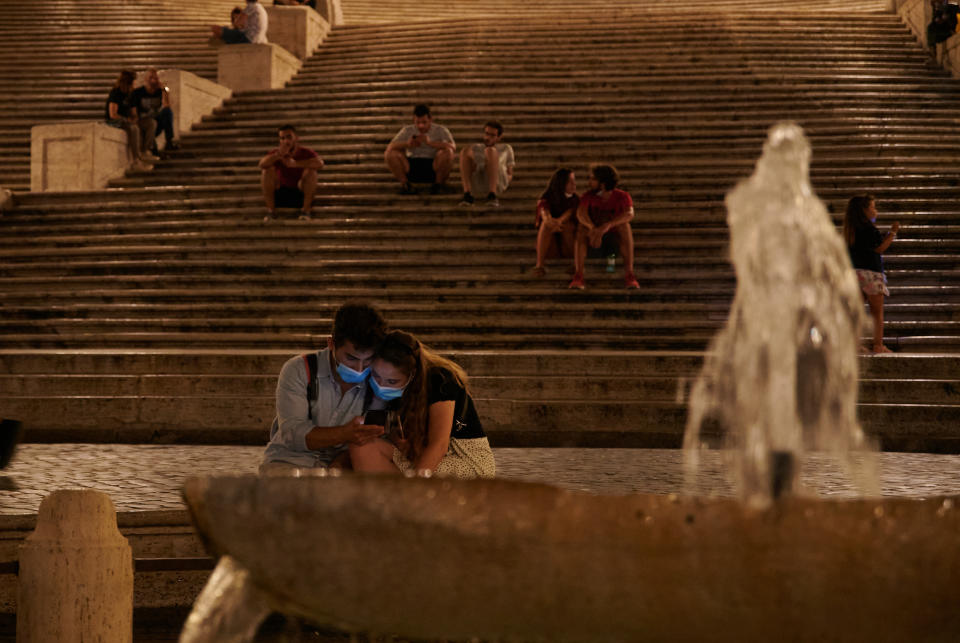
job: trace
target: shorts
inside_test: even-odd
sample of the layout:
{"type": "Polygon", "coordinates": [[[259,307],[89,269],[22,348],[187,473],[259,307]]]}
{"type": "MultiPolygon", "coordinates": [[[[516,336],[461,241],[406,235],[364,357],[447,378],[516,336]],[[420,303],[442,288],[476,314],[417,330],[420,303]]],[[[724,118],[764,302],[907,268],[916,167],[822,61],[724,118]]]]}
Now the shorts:
{"type": "Polygon", "coordinates": [[[281,186],[275,190],[274,194],[275,202],[275,207],[288,208],[303,208],[304,195],[303,192],[296,188],[281,186]]]}
{"type": "Polygon", "coordinates": [[[884,273],[867,270],[857,269],[855,270],[862,292],[868,296],[873,296],[879,294],[886,296],[890,295],[889,291],[886,285],[887,280],[884,273]]]}
{"type": "MultiPolygon", "coordinates": [[[[486,194],[489,189],[488,177],[486,171],[486,166],[485,145],[481,143],[472,145],[473,153],[473,158],[476,165],[475,169],[471,177],[471,189],[473,194],[486,194]]],[[[496,191],[498,194],[504,192],[509,185],[510,179],[505,165],[499,164],[496,191]]]]}
{"type": "Polygon", "coordinates": [[[407,181],[414,183],[436,183],[436,174],[433,167],[434,158],[408,158],[409,168],[407,175],[407,181]]]}
{"type": "MultiPolygon", "coordinates": [[[[438,477],[447,477],[463,479],[484,478],[494,478],[496,471],[494,456],[487,437],[466,439],[451,438],[448,450],[435,470],[434,475],[438,477]]],[[[400,450],[394,447],[393,454],[393,462],[402,473],[411,470],[413,465],[400,450]]]]}

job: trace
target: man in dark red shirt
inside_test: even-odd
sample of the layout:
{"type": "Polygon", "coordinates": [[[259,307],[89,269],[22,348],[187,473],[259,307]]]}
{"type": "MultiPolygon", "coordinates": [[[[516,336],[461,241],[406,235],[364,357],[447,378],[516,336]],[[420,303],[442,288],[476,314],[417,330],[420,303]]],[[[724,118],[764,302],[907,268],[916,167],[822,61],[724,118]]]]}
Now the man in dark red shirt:
{"type": "Polygon", "coordinates": [[[589,190],[580,197],[580,202],[577,212],[578,226],[575,244],[575,274],[568,288],[585,289],[584,271],[587,247],[600,248],[605,239],[616,243],[624,262],[624,282],[627,289],[639,288],[633,269],[634,244],[630,222],[634,216],[632,199],[628,193],[617,188],[619,177],[616,169],[609,165],[594,165],[590,167],[589,190]]]}
{"type": "Polygon", "coordinates": [[[268,152],[259,162],[261,173],[261,186],[268,213],[264,220],[268,221],[276,217],[276,208],[299,208],[300,218],[306,220],[310,219],[313,199],[317,185],[317,172],[325,165],[316,152],[300,145],[296,130],[293,125],[284,125],[278,129],[279,147],[268,152]]]}

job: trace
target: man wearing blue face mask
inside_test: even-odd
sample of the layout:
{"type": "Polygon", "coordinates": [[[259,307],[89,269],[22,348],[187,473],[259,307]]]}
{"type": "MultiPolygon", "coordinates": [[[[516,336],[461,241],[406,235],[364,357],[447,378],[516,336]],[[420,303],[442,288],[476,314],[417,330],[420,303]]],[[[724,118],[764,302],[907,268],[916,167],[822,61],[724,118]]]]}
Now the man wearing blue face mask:
{"type": "Polygon", "coordinates": [[[259,472],[265,473],[304,467],[335,467],[350,444],[362,444],[382,434],[385,427],[363,424],[363,413],[370,408],[383,408],[384,402],[368,392],[368,375],[375,351],[385,337],[387,326],[382,314],[373,306],[363,303],[347,303],[336,312],[332,333],[326,348],[312,355],[297,356],[287,361],[281,371],[276,390],[276,404],[277,414],[270,431],[270,439],[259,472]]]}

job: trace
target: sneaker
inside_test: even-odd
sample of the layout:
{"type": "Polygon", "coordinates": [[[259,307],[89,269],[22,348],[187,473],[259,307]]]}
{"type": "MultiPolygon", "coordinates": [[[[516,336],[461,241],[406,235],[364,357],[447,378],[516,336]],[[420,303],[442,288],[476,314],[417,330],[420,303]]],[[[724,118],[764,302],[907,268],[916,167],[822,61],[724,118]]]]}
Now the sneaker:
{"type": "Polygon", "coordinates": [[[584,277],[581,273],[576,273],[568,286],[569,289],[581,289],[581,290],[585,288],[585,282],[584,277]]]}
{"type": "Polygon", "coordinates": [[[262,218],[265,223],[270,222],[276,219],[276,211],[274,210],[268,210],[266,215],[262,218]]]}
{"type": "Polygon", "coordinates": [[[167,142],[164,148],[164,151],[175,151],[180,149],[180,145],[179,141],[175,140],[170,140],[172,141],[167,142]]]}
{"type": "Polygon", "coordinates": [[[546,271],[545,267],[541,266],[535,266],[530,270],[531,275],[537,278],[541,278],[546,275],[546,271]]]}
{"type": "Polygon", "coordinates": [[[400,190],[400,194],[405,195],[411,195],[416,194],[416,190],[413,187],[410,182],[406,182],[402,184],[400,190]]]}
{"type": "Polygon", "coordinates": [[[500,203],[497,196],[494,192],[490,192],[486,198],[486,206],[489,207],[496,208],[500,207],[500,203]]]}
{"type": "Polygon", "coordinates": [[[624,274],[624,284],[627,289],[639,289],[639,284],[632,272],[624,274]]]}
{"type": "Polygon", "coordinates": [[[469,192],[465,192],[461,201],[459,204],[460,207],[469,207],[474,205],[475,199],[472,194],[468,191],[469,192]]]}
{"type": "Polygon", "coordinates": [[[148,151],[141,154],[140,160],[146,163],[150,163],[151,164],[156,162],[160,160],[159,158],[152,153],[148,151]]]}
{"type": "Polygon", "coordinates": [[[129,168],[131,171],[138,172],[149,172],[153,170],[153,165],[140,160],[132,162],[129,168]]]}
{"type": "Polygon", "coordinates": [[[312,215],[310,211],[301,211],[299,215],[298,219],[303,221],[307,221],[311,220],[312,216],[312,215]]]}

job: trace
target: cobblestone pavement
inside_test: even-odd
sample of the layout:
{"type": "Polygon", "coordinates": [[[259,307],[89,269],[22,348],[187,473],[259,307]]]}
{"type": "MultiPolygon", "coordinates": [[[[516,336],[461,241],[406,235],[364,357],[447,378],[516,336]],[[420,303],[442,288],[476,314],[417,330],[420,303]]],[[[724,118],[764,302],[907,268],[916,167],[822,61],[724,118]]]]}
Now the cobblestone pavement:
{"type": "MultiPolygon", "coordinates": [[[[181,510],[180,488],[188,475],[254,473],[262,455],[262,447],[50,444],[21,444],[13,462],[0,475],[0,515],[35,514],[43,497],[57,488],[93,488],[110,493],[118,511],[181,510]]],[[[499,477],[552,483],[567,488],[599,493],[685,493],[683,454],[677,450],[623,449],[503,449],[495,449],[499,477]]],[[[920,497],[960,494],[960,455],[884,453],[878,455],[880,491],[882,495],[920,497]]],[[[822,496],[851,496],[857,491],[838,462],[822,456],[813,456],[803,467],[800,484],[822,496]]],[[[730,495],[732,490],[720,452],[706,452],[692,490],[699,495],[730,495]]]]}

